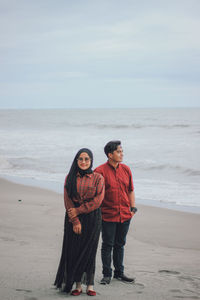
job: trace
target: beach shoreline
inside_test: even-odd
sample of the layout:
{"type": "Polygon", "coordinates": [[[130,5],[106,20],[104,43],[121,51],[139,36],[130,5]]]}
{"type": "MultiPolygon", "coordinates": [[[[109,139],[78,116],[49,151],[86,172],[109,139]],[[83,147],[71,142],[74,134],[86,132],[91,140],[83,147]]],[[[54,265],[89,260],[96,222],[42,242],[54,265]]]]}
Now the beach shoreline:
{"type": "MultiPolygon", "coordinates": [[[[63,183],[56,181],[45,180],[32,178],[30,177],[23,177],[7,175],[0,175],[0,179],[4,179],[11,182],[22,185],[45,189],[51,191],[61,194],[63,194],[63,183]]],[[[155,207],[173,210],[182,212],[200,214],[200,207],[198,206],[189,206],[179,205],[175,204],[177,203],[152,200],[142,199],[138,198],[136,194],[136,199],[137,203],[146,206],[155,207]]]]}
{"type": "MultiPolygon", "coordinates": [[[[138,212],[133,218],[127,238],[127,244],[125,250],[125,274],[136,277],[136,284],[126,284],[113,279],[108,287],[99,284],[101,277],[101,263],[100,254],[101,242],[100,240],[97,256],[96,265],[95,288],[97,292],[96,299],[120,299],[124,297],[128,299],[173,299],[177,298],[192,299],[200,299],[200,241],[198,231],[200,227],[200,219],[198,214],[181,212],[168,209],[137,204],[138,212]]],[[[0,188],[1,192],[0,201],[1,208],[0,212],[1,238],[0,254],[2,259],[1,266],[1,298],[5,300],[32,300],[38,300],[71,298],[73,296],[60,294],[53,286],[61,252],[63,233],[64,216],[65,212],[63,200],[63,195],[46,189],[14,183],[4,179],[0,179],[0,188]]],[[[81,297],[88,297],[84,292],[81,297]]]]}

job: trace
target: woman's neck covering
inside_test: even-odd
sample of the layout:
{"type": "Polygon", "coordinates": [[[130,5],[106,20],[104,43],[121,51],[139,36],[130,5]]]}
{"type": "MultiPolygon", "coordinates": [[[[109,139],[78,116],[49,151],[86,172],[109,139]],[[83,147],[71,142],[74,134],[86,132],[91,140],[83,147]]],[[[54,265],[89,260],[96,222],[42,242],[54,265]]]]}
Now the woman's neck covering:
{"type": "Polygon", "coordinates": [[[87,174],[91,174],[93,172],[92,170],[93,160],[93,156],[92,151],[86,148],[81,148],[77,153],[72,163],[67,179],[65,187],[67,191],[68,196],[72,199],[77,197],[77,173],[79,173],[81,177],[82,177],[87,174]],[[80,169],[78,166],[77,160],[79,157],[82,152],[83,154],[83,152],[88,154],[88,155],[90,158],[90,165],[88,169],[84,170],[80,169]]]}

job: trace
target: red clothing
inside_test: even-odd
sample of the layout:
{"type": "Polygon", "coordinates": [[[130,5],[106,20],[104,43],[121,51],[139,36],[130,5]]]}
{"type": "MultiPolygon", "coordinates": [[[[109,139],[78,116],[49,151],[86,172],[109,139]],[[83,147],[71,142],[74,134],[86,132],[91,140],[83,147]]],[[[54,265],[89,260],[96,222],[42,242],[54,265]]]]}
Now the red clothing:
{"type": "MultiPolygon", "coordinates": [[[[78,199],[73,199],[73,201],[69,198],[65,187],[64,190],[64,202],[66,210],[66,211],[70,208],[75,207],[73,202],[76,202],[80,204],[80,206],[76,208],[78,214],[86,214],[100,207],[101,204],[104,197],[105,187],[104,182],[104,178],[99,174],[94,172],[81,177],[78,173],[77,176],[77,187],[78,199]]],[[[72,219],[69,218],[70,220],[73,224],[79,224],[80,222],[78,216],[72,219]]],[[[67,176],[65,180],[65,186],[66,184],[67,176]]]]}
{"type": "Polygon", "coordinates": [[[130,205],[129,192],[134,190],[132,175],[131,171],[129,167],[125,165],[120,163],[116,169],[108,162],[104,163],[106,164],[101,165],[95,169],[95,172],[102,174],[105,180],[105,196],[101,206],[102,216],[102,220],[109,222],[120,222],[122,223],[132,217],[130,210],[130,205]]]}

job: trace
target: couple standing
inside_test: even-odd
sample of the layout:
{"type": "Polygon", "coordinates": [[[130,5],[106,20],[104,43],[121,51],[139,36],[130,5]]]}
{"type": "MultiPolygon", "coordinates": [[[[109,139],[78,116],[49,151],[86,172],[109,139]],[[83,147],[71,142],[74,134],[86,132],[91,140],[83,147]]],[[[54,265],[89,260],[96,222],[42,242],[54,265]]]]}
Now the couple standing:
{"type": "Polygon", "coordinates": [[[58,288],[64,287],[63,291],[70,292],[75,296],[82,294],[82,282],[87,285],[87,293],[90,297],[97,295],[93,288],[94,282],[96,253],[101,229],[102,229],[102,244],[101,253],[103,268],[103,277],[100,284],[109,284],[111,280],[112,274],[111,264],[113,251],[114,278],[128,282],[134,282],[134,279],[125,276],[123,263],[124,249],[125,242],[131,219],[136,211],[133,181],[131,171],[129,167],[121,163],[123,159],[123,152],[120,141],[110,141],[105,145],[104,150],[108,160],[105,164],[101,165],[92,172],[93,154],[89,149],[85,148],[79,150],[75,157],[68,175],[66,177],[64,189],[64,201],[66,210],[65,219],[65,223],[62,253],[54,285],[58,288]],[[75,290],[71,291],[74,281],[77,284],[75,290]]]}

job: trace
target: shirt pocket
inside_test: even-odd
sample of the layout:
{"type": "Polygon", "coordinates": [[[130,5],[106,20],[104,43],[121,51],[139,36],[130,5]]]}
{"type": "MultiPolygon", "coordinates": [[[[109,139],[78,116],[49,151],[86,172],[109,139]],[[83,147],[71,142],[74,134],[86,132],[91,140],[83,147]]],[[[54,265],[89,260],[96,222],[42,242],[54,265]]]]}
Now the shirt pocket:
{"type": "Polygon", "coordinates": [[[84,199],[90,199],[95,197],[96,193],[96,187],[88,187],[84,196],[84,199]]]}

